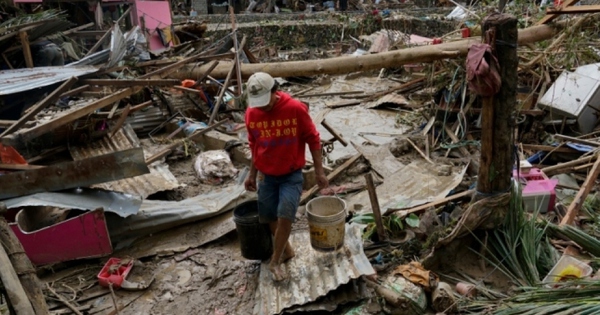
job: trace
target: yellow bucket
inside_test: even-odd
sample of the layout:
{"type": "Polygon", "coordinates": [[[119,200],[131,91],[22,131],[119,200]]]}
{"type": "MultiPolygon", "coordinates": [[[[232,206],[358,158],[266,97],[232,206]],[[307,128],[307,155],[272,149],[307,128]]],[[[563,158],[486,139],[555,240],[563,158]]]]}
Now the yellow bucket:
{"type": "Polygon", "coordinates": [[[337,197],[327,196],[323,196],[312,199],[308,202],[306,208],[310,234],[311,245],[315,250],[324,251],[336,251],[344,245],[345,230],[346,205],[345,201],[337,197]]]}

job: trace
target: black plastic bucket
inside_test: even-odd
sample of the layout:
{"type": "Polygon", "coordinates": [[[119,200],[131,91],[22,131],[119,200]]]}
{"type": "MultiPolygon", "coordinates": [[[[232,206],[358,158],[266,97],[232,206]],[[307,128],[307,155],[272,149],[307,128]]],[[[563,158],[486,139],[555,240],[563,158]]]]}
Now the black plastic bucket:
{"type": "Polygon", "coordinates": [[[251,201],[238,205],[234,210],[233,216],[240,243],[241,253],[244,258],[252,260],[266,260],[271,257],[273,250],[272,237],[268,225],[259,223],[258,210],[257,201],[251,201]]]}

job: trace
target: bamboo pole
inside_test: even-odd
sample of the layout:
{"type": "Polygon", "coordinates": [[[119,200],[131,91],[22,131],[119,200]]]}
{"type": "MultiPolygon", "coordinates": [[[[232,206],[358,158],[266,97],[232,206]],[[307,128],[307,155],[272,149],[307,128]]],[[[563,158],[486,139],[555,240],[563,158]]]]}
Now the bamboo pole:
{"type": "Polygon", "coordinates": [[[589,193],[594,185],[596,180],[600,174],[600,159],[597,159],[593,166],[593,167],[574,199],[569,206],[569,207],[565,216],[561,221],[560,225],[569,225],[573,223],[575,218],[582,206],[589,193]]]}
{"type": "MultiPolygon", "coordinates": [[[[481,41],[478,37],[435,45],[422,46],[374,54],[359,56],[347,56],[318,60],[299,61],[253,64],[241,64],[242,76],[246,78],[256,72],[266,72],[274,77],[309,76],[323,74],[341,74],[362,71],[376,70],[388,67],[396,67],[406,64],[424,62],[431,62],[437,60],[466,56],[470,45],[481,41]]],[[[519,45],[545,40],[553,37],[564,24],[557,24],[552,26],[546,25],[533,26],[519,31],[518,40],[519,45]]],[[[191,65],[172,75],[178,79],[197,78],[204,74],[209,66],[205,65],[198,67],[191,65]]],[[[231,68],[230,63],[223,62],[211,72],[215,78],[225,78],[231,68]]]]}

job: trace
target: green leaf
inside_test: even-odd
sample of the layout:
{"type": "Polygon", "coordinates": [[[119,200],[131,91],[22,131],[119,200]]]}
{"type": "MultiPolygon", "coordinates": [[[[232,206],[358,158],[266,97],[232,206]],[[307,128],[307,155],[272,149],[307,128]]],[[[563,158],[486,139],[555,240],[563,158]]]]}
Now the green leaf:
{"type": "Polygon", "coordinates": [[[388,217],[390,218],[390,226],[389,230],[392,232],[398,232],[404,229],[404,226],[400,217],[393,215],[388,217]]]}
{"type": "Polygon", "coordinates": [[[350,221],[354,223],[363,224],[367,224],[376,222],[375,221],[374,216],[372,213],[368,213],[366,214],[359,214],[353,217],[350,221]]]}
{"type": "Polygon", "coordinates": [[[419,218],[416,214],[412,213],[406,217],[405,220],[406,224],[410,226],[411,227],[415,228],[419,226],[420,222],[419,218]]]}

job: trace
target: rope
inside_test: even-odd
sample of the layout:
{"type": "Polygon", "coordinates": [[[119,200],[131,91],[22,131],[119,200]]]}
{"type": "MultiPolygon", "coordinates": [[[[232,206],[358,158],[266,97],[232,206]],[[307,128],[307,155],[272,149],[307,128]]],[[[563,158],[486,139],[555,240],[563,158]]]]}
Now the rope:
{"type": "Polygon", "coordinates": [[[440,146],[441,148],[446,149],[453,149],[465,146],[475,146],[480,147],[480,141],[476,140],[465,140],[455,143],[441,143],[440,146]]]}

